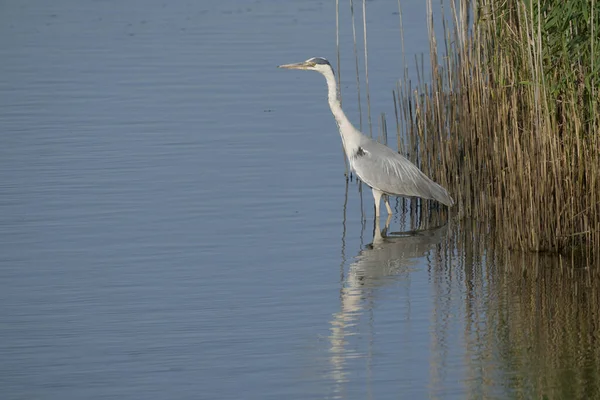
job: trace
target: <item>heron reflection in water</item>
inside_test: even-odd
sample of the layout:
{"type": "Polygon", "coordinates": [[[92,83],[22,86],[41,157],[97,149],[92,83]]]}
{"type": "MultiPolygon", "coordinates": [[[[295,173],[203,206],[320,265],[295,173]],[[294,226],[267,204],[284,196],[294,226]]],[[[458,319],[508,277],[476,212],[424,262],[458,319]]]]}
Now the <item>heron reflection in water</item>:
{"type": "Polygon", "coordinates": [[[333,68],[325,58],[314,57],[300,63],[280,65],[279,68],[317,71],[325,77],[328,88],[328,99],[329,105],[338,126],[346,156],[352,169],[361,180],[371,187],[375,203],[375,215],[380,216],[380,201],[383,196],[388,215],[393,214],[389,203],[387,195],[413,197],[435,200],[448,206],[452,206],[454,201],[445,188],[434,182],[421,171],[409,160],[390,148],[364,135],[351,124],[341,107],[338,91],[333,68]]]}
{"type": "Polygon", "coordinates": [[[373,291],[399,279],[406,278],[426,255],[444,241],[448,234],[448,225],[428,229],[388,234],[389,224],[391,218],[388,216],[384,230],[380,228],[379,218],[375,218],[375,225],[373,241],[361,250],[350,265],[342,283],[341,296],[341,310],[334,314],[331,321],[330,350],[330,362],[332,366],[333,378],[340,384],[346,381],[345,373],[346,369],[345,365],[349,359],[366,356],[356,352],[356,345],[348,344],[349,338],[362,331],[359,325],[362,315],[378,306],[374,302],[377,297],[373,295],[373,291]]]}
{"type": "Polygon", "coordinates": [[[410,272],[412,266],[416,265],[419,259],[423,258],[428,252],[432,250],[446,238],[448,229],[447,224],[429,229],[404,231],[387,234],[391,217],[387,217],[385,228],[381,229],[379,219],[374,220],[375,225],[372,243],[368,244],[359,252],[354,261],[349,267],[344,286],[344,292],[355,293],[365,288],[372,288],[387,283],[391,277],[410,272]]]}

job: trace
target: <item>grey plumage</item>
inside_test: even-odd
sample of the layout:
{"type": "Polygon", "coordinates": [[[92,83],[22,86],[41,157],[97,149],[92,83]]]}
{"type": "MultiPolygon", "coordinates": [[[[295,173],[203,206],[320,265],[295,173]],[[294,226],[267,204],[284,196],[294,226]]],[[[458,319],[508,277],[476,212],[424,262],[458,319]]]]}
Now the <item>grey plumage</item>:
{"type": "Polygon", "coordinates": [[[358,146],[362,151],[363,155],[354,154],[351,161],[354,170],[360,179],[368,185],[381,191],[385,194],[410,197],[418,197],[426,199],[436,200],[448,206],[454,205],[453,200],[445,189],[429,178],[407,159],[392,149],[365,136],[363,142],[358,146]]]}

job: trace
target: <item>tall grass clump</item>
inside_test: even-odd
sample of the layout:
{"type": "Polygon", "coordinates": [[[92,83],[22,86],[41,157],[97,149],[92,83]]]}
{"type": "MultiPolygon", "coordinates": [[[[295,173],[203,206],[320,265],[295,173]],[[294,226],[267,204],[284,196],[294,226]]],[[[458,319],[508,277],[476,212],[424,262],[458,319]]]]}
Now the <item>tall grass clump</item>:
{"type": "Polygon", "coordinates": [[[600,69],[600,8],[596,1],[556,0],[453,0],[441,4],[444,33],[443,44],[438,44],[433,27],[433,7],[428,0],[431,76],[423,76],[423,61],[417,60],[418,82],[414,83],[405,78],[396,87],[399,127],[399,147],[426,172],[448,187],[458,203],[458,209],[462,216],[490,220],[498,238],[510,247],[539,251],[583,250],[589,260],[600,253],[600,132],[598,76],[600,69]],[[444,50],[439,57],[438,46],[444,50]]]}

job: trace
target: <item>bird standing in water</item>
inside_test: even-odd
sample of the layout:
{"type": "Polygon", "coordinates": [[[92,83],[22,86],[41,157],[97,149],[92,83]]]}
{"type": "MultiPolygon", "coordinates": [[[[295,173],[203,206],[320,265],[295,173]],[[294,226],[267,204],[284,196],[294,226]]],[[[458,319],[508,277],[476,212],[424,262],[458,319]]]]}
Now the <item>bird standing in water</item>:
{"type": "MultiPolygon", "coordinates": [[[[280,65],[279,68],[317,71],[325,77],[328,88],[328,102],[339,129],[345,153],[352,169],[361,180],[372,188],[375,205],[375,215],[380,216],[380,202],[383,195],[418,197],[426,199],[432,199],[451,207],[454,202],[447,190],[429,178],[406,158],[390,148],[364,135],[351,124],[341,107],[334,71],[329,62],[325,58],[315,57],[299,63],[280,65]]],[[[386,196],[385,203],[388,214],[393,214],[386,196]]]]}

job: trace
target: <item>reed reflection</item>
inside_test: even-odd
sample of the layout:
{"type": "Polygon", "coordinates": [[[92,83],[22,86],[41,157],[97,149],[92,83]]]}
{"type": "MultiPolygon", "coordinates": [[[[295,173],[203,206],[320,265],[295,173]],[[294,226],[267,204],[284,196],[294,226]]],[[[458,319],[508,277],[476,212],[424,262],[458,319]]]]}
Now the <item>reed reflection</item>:
{"type": "Polygon", "coordinates": [[[516,398],[600,399],[600,279],[597,268],[583,268],[578,260],[559,256],[498,250],[487,257],[487,267],[486,286],[474,285],[469,291],[469,298],[465,299],[467,313],[464,327],[465,357],[469,357],[469,390],[472,398],[481,398],[500,393],[516,398]]]}
{"type": "Polygon", "coordinates": [[[382,382],[404,390],[413,390],[414,398],[554,398],[585,399],[600,398],[600,273],[598,268],[572,257],[513,251],[503,247],[488,224],[464,219],[440,226],[447,218],[433,210],[417,211],[411,205],[402,226],[419,228],[391,234],[388,220],[383,228],[375,220],[371,243],[362,247],[354,258],[344,257],[341,270],[339,311],[331,318],[328,345],[329,368],[337,398],[352,397],[357,386],[367,391],[367,397],[381,389],[382,382]],[[412,348],[418,348],[417,363],[412,348]]]}

